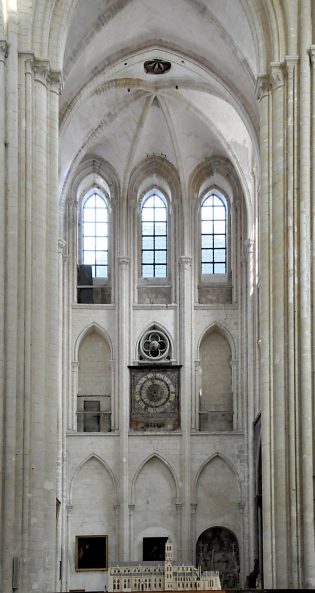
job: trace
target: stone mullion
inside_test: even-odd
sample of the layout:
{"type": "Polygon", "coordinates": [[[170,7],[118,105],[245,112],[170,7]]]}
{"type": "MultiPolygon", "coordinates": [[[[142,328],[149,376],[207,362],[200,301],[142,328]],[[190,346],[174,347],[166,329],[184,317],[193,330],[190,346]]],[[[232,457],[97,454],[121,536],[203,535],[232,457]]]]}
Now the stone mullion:
{"type": "MultiPolygon", "coordinates": [[[[5,63],[7,56],[7,45],[6,41],[0,41],[0,393],[4,393],[4,348],[5,300],[5,247],[6,243],[5,238],[5,142],[6,99],[5,94],[5,63]]],[[[3,484],[2,472],[3,464],[3,438],[2,431],[4,426],[3,419],[3,399],[1,396],[0,401],[0,479],[3,484]]],[[[0,533],[3,533],[2,516],[0,512],[0,533]]],[[[0,561],[2,557],[2,538],[0,535],[0,561]]],[[[2,488],[0,488],[0,509],[2,509],[2,488]]]]}
{"type": "Polygon", "coordinates": [[[33,284],[32,299],[32,463],[31,502],[31,540],[30,544],[31,562],[31,582],[37,582],[39,587],[45,591],[46,571],[46,557],[43,543],[46,539],[45,522],[45,505],[44,486],[46,478],[46,428],[45,424],[46,412],[46,374],[47,370],[46,351],[46,342],[47,338],[46,325],[47,312],[46,307],[46,220],[47,186],[47,87],[48,63],[44,61],[34,61],[34,97],[35,107],[34,134],[33,171],[34,177],[32,214],[33,242],[33,259],[32,280],[33,284]]]}
{"type": "Polygon", "coordinates": [[[296,288],[297,284],[296,273],[296,224],[296,177],[295,172],[296,150],[296,73],[297,57],[287,56],[286,60],[287,82],[287,182],[286,186],[287,192],[286,198],[287,210],[286,216],[287,222],[287,321],[286,329],[287,339],[287,385],[288,419],[288,449],[289,461],[288,468],[290,485],[289,490],[290,531],[289,546],[290,550],[289,577],[289,587],[299,587],[299,561],[298,514],[298,504],[297,495],[298,491],[297,472],[297,453],[296,440],[298,436],[298,408],[296,404],[296,359],[295,354],[297,346],[296,331],[296,288]]]}
{"type": "Polygon", "coordinates": [[[2,565],[3,593],[12,592],[12,559],[15,555],[16,516],[15,512],[16,472],[16,439],[17,431],[16,418],[17,396],[17,375],[18,289],[18,214],[19,210],[18,197],[18,55],[17,51],[18,39],[18,32],[17,16],[15,11],[10,10],[8,14],[7,33],[9,51],[7,59],[6,80],[6,142],[6,206],[5,227],[5,310],[4,333],[6,366],[5,371],[4,406],[4,453],[3,466],[4,470],[3,485],[3,523],[1,535],[2,539],[3,559],[2,565]]]}
{"type": "Polygon", "coordinates": [[[299,305],[300,317],[300,394],[301,416],[301,469],[303,512],[303,551],[304,579],[302,586],[306,588],[315,588],[315,555],[314,524],[313,443],[313,429],[312,378],[312,337],[311,333],[312,325],[311,280],[312,269],[311,252],[311,182],[310,177],[311,155],[310,145],[311,137],[311,117],[310,104],[311,76],[309,56],[308,52],[312,39],[312,29],[311,0],[304,0],[301,4],[301,24],[300,85],[300,158],[299,182],[300,190],[299,203],[300,259],[300,301],[299,305]]]}
{"type": "Polygon", "coordinates": [[[259,77],[257,87],[260,106],[260,143],[261,179],[259,201],[260,205],[259,228],[259,234],[260,244],[259,248],[260,264],[260,336],[260,391],[262,415],[262,447],[263,497],[265,502],[264,515],[263,547],[264,551],[264,587],[272,587],[274,580],[274,571],[273,562],[274,558],[273,531],[272,484],[271,475],[272,461],[271,457],[272,449],[271,418],[271,392],[270,335],[270,234],[269,230],[270,222],[270,163],[271,159],[270,148],[270,117],[271,107],[270,82],[267,77],[259,77]]]}
{"type": "Polygon", "coordinates": [[[189,545],[190,521],[190,443],[191,421],[192,399],[192,328],[192,308],[193,302],[192,279],[192,257],[180,256],[180,303],[179,322],[180,320],[179,334],[181,338],[181,362],[183,366],[181,373],[181,427],[182,435],[181,444],[182,490],[180,503],[181,501],[183,505],[183,517],[182,538],[184,545],[180,542],[177,543],[178,548],[182,549],[183,557],[188,558],[190,553],[189,545]]]}
{"type": "Polygon", "coordinates": [[[285,193],[285,121],[286,117],[285,100],[285,84],[284,67],[282,63],[272,63],[271,68],[272,96],[272,201],[270,229],[272,235],[271,244],[271,253],[272,295],[271,299],[272,315],[272,347],[271,352],[273,388],[272,408],[273,412],[272,426],[274,447],[273,454],[273,481],[275,544],[275,586],[280,587],[287,587],[288,563],[287,499],[287,428],[286,415],[287,411],[286,392],[286,358],[284,329],[286,321],[286,308],[287,298],[285,293],[286,277],[286,264],[285,236],[286,228],[285,193]]]}
{"type": "Polygon", "coordinates": [[[130,257],[118,257],[118,304],[118,379],[119,409],[120,449],[120,511],[121,515],[120,530],[120,541],[116,543],[119,547],[121,560],[127,560],[129,555],[129,546],[128,529],[129,525],[128,516],[128,446],[129,420],[129,353],[130,307],[129,299],[130,289],[130,257]]]}

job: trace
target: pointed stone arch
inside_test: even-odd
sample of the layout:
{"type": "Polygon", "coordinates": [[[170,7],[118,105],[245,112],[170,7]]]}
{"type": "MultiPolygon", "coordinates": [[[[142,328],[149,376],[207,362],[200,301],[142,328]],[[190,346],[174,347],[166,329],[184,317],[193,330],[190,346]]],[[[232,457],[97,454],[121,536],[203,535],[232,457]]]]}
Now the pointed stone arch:
{"type": "Polygon", "coordinates": [[[111,355],[111,359],[113,359],[113,347],[112,342],[108,333],[101,325],[96,322],[93,322],[82,330],[75,340],[73,352],[74,356],[74,362],[78,362],[78,356],[80,347],[85,337],[94,331],[100,335],[108,344],[110,349],[111,355]]]}
{"type": "Polygon", "coordinates": [[[200,336],[197,345],[197,350],[196,355],[198,359],[200,352],[200,347],[204,338],[209,334],[216,331],[222,335],[226,340],[230,347],[231,351],[231,357],[233,361],[236,356],[236,346],[235,341],[231,333],[227,327],[221,322],[215,321],[208,326],[204,330],[200,336]]]}
{"type": "Polygon", "coordinates": [[[140,474],[143,469],[148,463],[154,459],[158,460],[167,468],[171,475],[173,479],[175,487],[176,495],[176,503],[179,503],[180,499],[180,491],[179,482],[174,469],[168,461],[164,457],[157,453],[153,453],[143,460],[138,467],[135,472],[131,482],[130,491],[130,504],[133,505],[135,504],[135,489],[138,478],[140,474]]]}
{"type": "Polygon", "coordinates": [[[238,471],[235,466],[230,459],[229,459],[223,454],[219,452],[216,452],[205,460],[198,470],[195,476],[193,484],[192,497],[193,504],[197,504],[197,487],[199,479],[201,475],[207,466],[213,461],[217,459],[220,459],[226,464],[233,474],[237,482],[239,488],[240,498],[242,502],[243,498],[242,486],[238,471]]]}
{"type": "Polygon", "coordinates": [[[73,488],[75,481],[81,470],[89,461],[94,460],[98,462],[102,466],[109,476],[112,482],[113,488],[114,489],[115,503],[116,505],[118,502],[118,489],[116,480],[113,472],[106,462],[99,456],[95,453],[92,453],[80,462],[75,469],[70,480],[69,486],[68,499],[68,504],[71,505],[73,488]]]}

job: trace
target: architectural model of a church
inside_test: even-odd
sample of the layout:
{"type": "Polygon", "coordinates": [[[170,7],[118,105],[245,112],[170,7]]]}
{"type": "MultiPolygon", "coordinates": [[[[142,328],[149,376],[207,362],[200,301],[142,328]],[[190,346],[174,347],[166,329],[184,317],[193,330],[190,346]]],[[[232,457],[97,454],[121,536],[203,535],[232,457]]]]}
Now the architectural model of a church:
{"type": "Polygon", "coordinates": [[[136,591],[190,591],[221,590],[220,576],[218,571],[213,571],[201,572],[201,567],[197,568],[189,564],[175,564],[173,560],[173,547],[171,542],[167,541],[165,545],[165,562],[154,561],[148,562],[143,561],[141,562],[134,561],[124,562],[110,566],[108,570],[108,592],[136,591]]]}

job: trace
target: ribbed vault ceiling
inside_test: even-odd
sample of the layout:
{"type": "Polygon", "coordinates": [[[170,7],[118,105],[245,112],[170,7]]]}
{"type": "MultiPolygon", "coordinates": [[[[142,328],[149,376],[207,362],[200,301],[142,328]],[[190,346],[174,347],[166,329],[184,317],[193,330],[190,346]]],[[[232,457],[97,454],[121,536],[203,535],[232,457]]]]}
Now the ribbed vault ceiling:
{"type": "Polygon", "coordinates": [[[131,172],[142,160],[151,155],[161,155],[176,166],[184,188],[193,170],[202,160],[217,156],[228,158],[238,172],[245,191],[249,199],[253,189],[252,171],[257,165],[258,110],[255,94],[255,83],[257,75],[257,59],[253,35],[241,0],[91,0],[79,0],[69,29],[64,59],[64,91],[61,97],[60,183],[61,188],[76,170],[81,160],[89,154],[98,154],[110,163],[116,171],[122,188],[126,186],[131,172]],[[147,74],[144,69],[144,60],[159,58],[172,62],[171,70],[161,75],[147,74]]]}

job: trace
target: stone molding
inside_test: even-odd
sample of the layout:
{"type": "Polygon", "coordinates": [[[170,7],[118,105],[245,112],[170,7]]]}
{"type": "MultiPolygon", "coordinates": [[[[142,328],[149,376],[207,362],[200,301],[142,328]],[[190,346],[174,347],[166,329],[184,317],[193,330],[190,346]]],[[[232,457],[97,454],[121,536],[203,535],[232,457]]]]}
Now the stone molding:
{"type": "Polygon", "coordinates": [[[0,40],[0,61],[5,62],[5,61],[8,56],[8,45],[6,41],[4,40],[0,40]]]}
{"type": "Polygon", "coordinates": [[[60,238],[58,240],[58,253],[62,255],[64,258],[67,255],[66,250],[67,242],[64,240],[60,238]]]}

